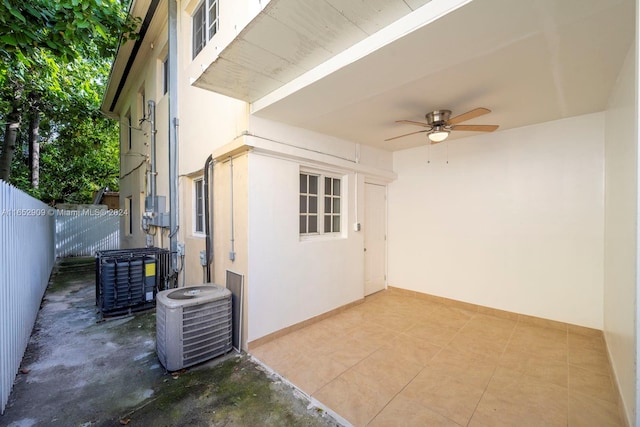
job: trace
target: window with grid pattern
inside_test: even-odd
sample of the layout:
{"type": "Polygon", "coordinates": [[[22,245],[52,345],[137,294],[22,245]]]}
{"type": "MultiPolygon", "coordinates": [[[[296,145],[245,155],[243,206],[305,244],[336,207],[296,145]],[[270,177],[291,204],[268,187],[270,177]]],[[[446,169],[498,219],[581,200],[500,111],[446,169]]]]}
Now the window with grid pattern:
{"type": "Polygon", "coordinates": [[[335,233],[341,232],[341,179],[334,177],[324,176],[320,174],[301,172],[300,177],[299,200],[299,232],[301,236],[317,235],[335,233]]]}
{"type": "Polygon", "coordinates": [[[340,190],[341,180],[337,178],[325,177],[324,182],[324,229],[325,233],[329,233],[340,232],[340,201],[341,203],[340,194],[340,190]]]}
{"type": "Polygon", "coordinates": [[[205,207],[204,198],[204,182],[202,178],[193,180],[194,184],[194,233],[205,233],[205,220],[204,211],[205,207]]]}
{"type": "Polygon", "coordinates": [[[219,24],[218,7],[218,0],[204,0],[196,9],[192,17],[192,42],[193,48],[192,57],[195,58],[213,36],[217,33],[219,24]]]}
{"type": "Polygon", "coordinates": [[[319,176],[305,173],[301,173],[300,176],[300,234],[314,234],[318,233],[318,186],[319,176]]]}

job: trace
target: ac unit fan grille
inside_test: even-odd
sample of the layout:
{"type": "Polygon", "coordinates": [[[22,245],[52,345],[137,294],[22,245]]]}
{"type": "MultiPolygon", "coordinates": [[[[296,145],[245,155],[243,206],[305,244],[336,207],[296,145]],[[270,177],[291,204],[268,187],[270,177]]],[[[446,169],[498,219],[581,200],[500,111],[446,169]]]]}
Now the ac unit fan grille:
{"type": "Polygon", "coordinates": [[[231,298],[227,298],[195,306],[183,307],[183,366],[189,366],[228,352],[231,347],[231,298]]]}

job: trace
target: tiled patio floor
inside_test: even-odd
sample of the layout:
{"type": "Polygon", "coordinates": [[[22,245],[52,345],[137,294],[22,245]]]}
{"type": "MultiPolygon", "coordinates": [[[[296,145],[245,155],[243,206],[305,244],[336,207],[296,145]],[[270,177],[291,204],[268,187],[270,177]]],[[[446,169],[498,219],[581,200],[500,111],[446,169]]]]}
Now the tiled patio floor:
{"type": "Polygon", "coordinates": [[[251,350],[253,355],[311,396],[356,426],[623,426],[617,406],[617,397],[602,336],[598,331],[573,327],[555,322],[539,322],[516,315],[496,316],[420,298],[395,290],[387,290],[366,298],[365,302],[309,326],[273,340],[251,350]]]}

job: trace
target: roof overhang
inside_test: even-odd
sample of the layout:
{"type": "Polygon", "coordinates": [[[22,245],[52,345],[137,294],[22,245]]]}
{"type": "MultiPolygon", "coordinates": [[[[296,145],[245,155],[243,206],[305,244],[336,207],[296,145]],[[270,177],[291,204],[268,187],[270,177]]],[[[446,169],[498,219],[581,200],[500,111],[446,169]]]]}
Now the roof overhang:
{"type": "MultiPolygon", "coordinates": [[[[314,69],[328,60],[342,53],[393,23],[417,10],[431,0],[384,0],[347,2],[340,0],[271,0],[265,7],[214,59],[195,80],[194,85],[209,90],[249,102],[254,102],[296,78],[314,69]]],[[[433,4],[449,4],[465,3],[471,0],[433,0],[433,4]]]]}
{"type": "Polygon", "coordinates": [[[111,67],[108,83],[102,98],[101,111],[109,117],[115,118],[119,117],[117,106],[121,100],[120,96],[125,90],[127,84],[131,84],[130,76],[135,74],[140,68],[142,64],[137,59],[150,49],[149,42],[160,30],[165,24],[167,7],[161,7],[160,4],[166,4],[166,0],[135,0],[130,5],[129,16],[139,17],[142,21],[138,33],[138,38],[121,42],[111,67]]]}
{"type": "MultiPolygon", "coordinates": [[[[501,130],[605,110],[620,69],[635,38],[635,2],[631,0],[548,0],[531,2],[527,0],[434,0],[400,15],[374,15],[378,26],[366,32],[342,11],[331,7],[342,3],[337,0],[273,0],[197,78],[195,85],[250,102],[253,115],[290,124],[337,137],[390,150],[402,149],[425,144],[423,133],[388,143],[384,139],[416,130],[394,122],[401,119],[424,121],[424,114],[437,109],[449,109],[456,115],[477,107],[488,107],[493,113],[474,120],[474,124],[499,124],[501,130]]],[[[476,134],[472,132],[456,132],[450,139],[476,134]]]]}

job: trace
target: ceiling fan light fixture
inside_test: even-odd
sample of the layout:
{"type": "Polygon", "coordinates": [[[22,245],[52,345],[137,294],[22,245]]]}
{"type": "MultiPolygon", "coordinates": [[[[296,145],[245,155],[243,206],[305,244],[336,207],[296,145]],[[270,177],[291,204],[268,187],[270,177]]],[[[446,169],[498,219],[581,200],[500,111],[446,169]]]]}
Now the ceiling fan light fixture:
{"type": "Polygon", "coordinates": [[[428,134],[428,137],[432,142],[437,143],[444,141],[449,135],[449,131],[441,128],[436,128],[436,129],[428,134]]]}

